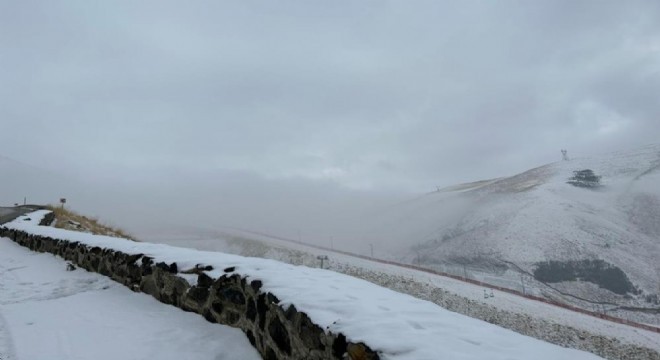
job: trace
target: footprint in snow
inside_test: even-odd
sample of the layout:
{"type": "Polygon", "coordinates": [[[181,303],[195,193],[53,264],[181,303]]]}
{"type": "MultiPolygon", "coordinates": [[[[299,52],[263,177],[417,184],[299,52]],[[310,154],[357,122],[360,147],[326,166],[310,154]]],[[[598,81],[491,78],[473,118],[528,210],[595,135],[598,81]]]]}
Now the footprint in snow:
{"type": "Polygon", "coordinates": [[[413,321],[408,321],[409,325],[415,329],[418,330],[423,330],[426,328],[424,327],[418,323],[413,321]]]}
{"type": "Polygon", "coordinates": [[[462,338],[460,339],[466,342],[477,346],[481,346],[481,342],[475,341],[471,339],[462,338]]]}

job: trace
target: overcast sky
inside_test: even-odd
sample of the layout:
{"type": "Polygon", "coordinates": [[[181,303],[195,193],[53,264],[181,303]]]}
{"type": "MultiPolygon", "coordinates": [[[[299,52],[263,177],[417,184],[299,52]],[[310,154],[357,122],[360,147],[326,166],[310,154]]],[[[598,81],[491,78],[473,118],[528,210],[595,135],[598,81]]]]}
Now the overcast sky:
{"type": "Polygon", "coordinates": [[[275,181],[324,180],[347,188],[421,192],[460,182],[509,175],[560,159],[562,147],[576,156],[634,147],[660,141],[660,1],[354,1],[58,1],[0,0],[0,154],[29,164],[92,177],[143,177],[214,172],[237,172],[275,181]]]}

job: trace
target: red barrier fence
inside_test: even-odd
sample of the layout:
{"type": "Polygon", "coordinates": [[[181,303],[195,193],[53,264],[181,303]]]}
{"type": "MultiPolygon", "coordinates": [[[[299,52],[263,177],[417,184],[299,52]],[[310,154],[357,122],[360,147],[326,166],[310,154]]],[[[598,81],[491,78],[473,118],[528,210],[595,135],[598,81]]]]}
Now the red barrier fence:
{"type": "Polygon", "coordinates": [[[657,333],[660,333],[660,328],[651,325],[643,324],[609,315],[591,311],[568,304],[562,303],[533,295],[525,294],[519,291],[491,284],[461,276],[433,270],[413,265],[400,263],[392,261],[374,258],[367,256],[352,253],[309,244],[303,242],[251,231],[241,230],[242,231],[273,238],[280,240],[340,254],[389,265],[410,269],[435,275],[451,278],[460,281],[511,294],[563,308],[569,310],[605,320],[638,328],[657,333]]]}
{"type": "Polygon", "coordinates": [[[517,290],[511,289],[456,275],[433,270],[413,265],[399,263],[392,261],[379,259],[347,252],[327,249],[320,247],[321,249],[376,262],[410,269],[423,272],[446,277],[491,289],[497,290],[548,304],[591,316],[621,324],[627,325],[657,333],[660,333],[660,328],[651,325],[643,324],[609,315],[591,311],[568,304],[562,303],[533,295],[525,294],[517,290]]]}

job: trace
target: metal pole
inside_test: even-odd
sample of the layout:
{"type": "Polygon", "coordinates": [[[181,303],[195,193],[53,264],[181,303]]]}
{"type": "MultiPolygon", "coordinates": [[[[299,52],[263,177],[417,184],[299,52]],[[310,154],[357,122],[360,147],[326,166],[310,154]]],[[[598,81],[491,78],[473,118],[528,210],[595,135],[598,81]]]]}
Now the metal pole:
{"type": "Polygon", "coordinates": [[[521,281],[522,289],[523,294],[526,294],[525,286],[524,285],[524,281],[523,274],[521,274],[520,277],[521,281]]]}
{"type": "Polygon", "coordinates": [[[324,260],[328,260],[328,259],[327,255],[319,255],[318,257],[317,255],[317,260],[318,258],[321,262],[321,267],[323,270],[324,266],[324,260]]]}

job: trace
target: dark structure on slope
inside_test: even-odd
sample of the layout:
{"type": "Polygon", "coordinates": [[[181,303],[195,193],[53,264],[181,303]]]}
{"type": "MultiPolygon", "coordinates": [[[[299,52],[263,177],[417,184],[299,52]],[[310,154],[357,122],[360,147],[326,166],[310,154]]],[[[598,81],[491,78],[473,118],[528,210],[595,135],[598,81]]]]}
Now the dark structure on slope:
{"type": "Polygon", "coordinates": [[[573,172],[574,176],[570,178],[567,183],[577,187],[590,188],[596,188],[601,186],[600,182],[601,176],[595,175],[591,169],[586,169],[573,172]]]}

